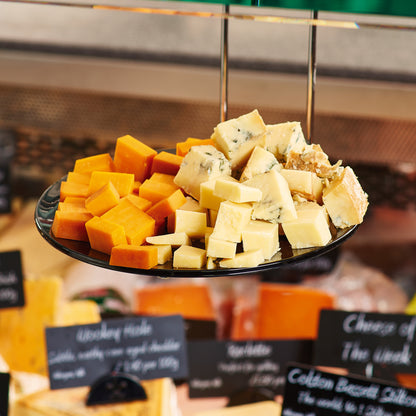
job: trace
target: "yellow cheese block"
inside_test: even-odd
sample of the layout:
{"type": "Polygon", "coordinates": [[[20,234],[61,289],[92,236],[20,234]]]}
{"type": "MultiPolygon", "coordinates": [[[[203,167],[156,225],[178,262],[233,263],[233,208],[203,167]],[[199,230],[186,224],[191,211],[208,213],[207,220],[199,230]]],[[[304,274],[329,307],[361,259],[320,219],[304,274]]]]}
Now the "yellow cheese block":
{"type": "Polygon", "coordinates": [[[93,416],[168,416],[175,415],[177,406],[174,394],[174,387],[171,379],[164,378],[153,380],[142,380],[141,384],[145,390],[147,395],[147,400],[130,402],[92,406],[86,406],[86,399],[89,391],[89,387],[81,387],[58,390],[47,390],[35,393],[19,400],[13,405],[12,412],[12,416],[93,416]]]}
{"type": "Polygon", "coordinates": [[[100,311],[99,307],[97,303],[91,300],[74,300],[63,303],[58,315],[58,320],[57,325],[62,326],[81,325],[86,324],[97,323],[101,321],[100,311]]]}
{"type": "Polygon", "coordinates": [[[226,407],[218,409],[202,411],[196,413],[195,416],[256,416],[260,415],[275,416],[281,416],[281,406],[279,403],[269,400],[271,401],[266,401],[237,406],[226,407]]]}

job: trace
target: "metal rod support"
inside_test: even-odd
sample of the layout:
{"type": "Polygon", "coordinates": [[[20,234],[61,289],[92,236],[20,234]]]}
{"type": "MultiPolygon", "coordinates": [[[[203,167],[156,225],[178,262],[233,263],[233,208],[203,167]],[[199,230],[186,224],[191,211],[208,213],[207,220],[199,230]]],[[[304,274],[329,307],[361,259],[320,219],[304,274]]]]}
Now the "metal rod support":
{"type": "Polygon", "coordinates": [[[224,5],[224,13],[225,17],[222,18],[221,25],[221,67],[220,90],[220,122],[227,120],[228,116],[228,17],[230,6],[228,5],[224,5]]]}

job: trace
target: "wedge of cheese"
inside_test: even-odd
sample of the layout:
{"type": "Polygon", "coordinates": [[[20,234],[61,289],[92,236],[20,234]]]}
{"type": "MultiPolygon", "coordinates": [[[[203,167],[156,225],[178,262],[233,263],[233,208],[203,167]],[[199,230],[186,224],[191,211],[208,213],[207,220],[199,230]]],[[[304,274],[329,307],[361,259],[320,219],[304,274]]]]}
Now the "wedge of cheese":
{"type": "Polygon", "coordinates": [[[242,172],[240,177],[240,181],[242,182],[251,178],[259,174],[265,173],[273,168],[280,170],[282,166],[281,165],[273,154],[267,150],[260,146],[255,146],[242,172]]]}
{"type": "Polygon", "coordinates": [[[227,268],[251,267],[256,267],[265,260],[263,254],[262,249],[258,248],[253,250],[241,252],[236,254],[233,258],[229,259],[224,259],[219,262],[220,267],[227,268]]]}
{"type": "Polygon", "coordinates": [[[243,251],[249,251],[261,248],[264,259],[268,260],[274,256],[280,249],[279,238],[279,228],[278,224],[257,220],[251,220],[242,231],[242,235],[243,251]]]}
{"type": "Polygon", "coordinates": [[[298,194],[305,198],[309,200],[314,201],[321,203],[322,201],[323,183],[321,179],[317,176],[315,172],[305,171],[293,169],[281,169],[280,172],[281,174],[286,180],[288,182],[289,188],[292,194],[298,194]]]}

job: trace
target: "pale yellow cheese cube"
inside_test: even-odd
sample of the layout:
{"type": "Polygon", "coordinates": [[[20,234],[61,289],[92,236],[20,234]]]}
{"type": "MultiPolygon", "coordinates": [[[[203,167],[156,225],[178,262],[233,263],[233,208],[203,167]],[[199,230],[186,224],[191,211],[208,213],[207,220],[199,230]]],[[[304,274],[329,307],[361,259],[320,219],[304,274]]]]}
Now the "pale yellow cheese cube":
{"type": "Polygon", "coordinates": [[[215,180],[214,193],[217,196],[226,200],[238,203],[253,202],[260,201],[262,197],[262,192],[260,189],[251,187],[237,181],[232,181],[227,179],[223,177],[220,177],[215,180]]]}
{"type": "Polygon", "coordinates": [[[200,184],[221,175],[231,175],[231,170],[230,163],[224,155],[224,154],[211,145],[192,146],[191,148],[182,161],[180,168],[174,179],[175,184],[182,188],[187,193],[199,201],[200,198],[200,184]]]}
{"type": "Polygon", "coordinates": [[[215,180],[210,180],[200,184],[200,197],[199,202],[201,207],[206,208],[212,210],[218,211],[220,205],[225,199],[215,195],[215,180]]]}
{"type": "Polygon", "coordinates": [[[291,169],[281,169],[280,174],[285,178],[288,183],[291,193],[297,193],[309,200],[320,202],[322,201],[323,183],[321,179],[317,176],[315,172],[301,170],[291,169]]]}
{"type": "Polygon", "coordinates": [[[189,236],[184,232],[178,233],[171,233],[153,236],[147,237],[146,242],[150,244],[165,245],[170,245],[175,247],[183,245],[187,245],[191,244],[191,240],[189,236]]]}
{"type": "Polygon", "coordinates": [[[205,248],[207,248],[208,244],[208,240],[211,235],[213,231],[214,227],[212,227],[208,226],[207,228],[206,226],[206,230],[204,240],[205,248]]]}
{"type": "Polygon", "coordinates": [[[227,268],[251,267],[255,267],[262,263],[264,260],[263,254],[261,249],[257,249],[255,250],[241,252],[237,253],[233,258],[229,259],[224,259],[219,262],[220,267],[227,268]]]}
{"type": "Polygon", "coordinates": [[[266,131],[266,126],[257,109],[242,116],[219,123],[215,128],[211,137],[214,141],[217,147],[227,158],[230,162],[233,170],[243,165],[248,159],[254,147],[259,143],[266,131]]]}
{"type": "Polygon", "coordinates": [[[218,214],[218,210],[215,210],[211,209],[208,211],[209,219],[209,223],[211,227],[214,227],[215,225],[218,214]]]}
{"type": "MultiPolygon", "coordinates": [[[[207,209],[200,206],[199,202],[195,200],[195,199],[189,196],[186,196],[186,202],[178,209],[188,211],[202,212],[207,213],[207,209]]],[[[175,232],[176,220],[176,212],[175,212],[167,217],[167,230],[170,234],[171,233],[175,232]]]]}
{"type": "Polygon", "coordinates": [[[362,222],[368,206],[368,199],[367,195],[363,190],[353,170],[349,167],[345,167],[339,176],[335,179],[324,189],[323,196],[323,202],[334,225],[339,228],[345,228],[362,222]]]}
{"type": "Polygon", "coordinates": [[[267,150],[260,146],[255,146],[241,174],[240,179],[241,182],[245,181],[259,174],[265,173],[273,168],[280,170],[282,166],[281,165],[273,154],[267,150]]]}
{"type": "Polygon", "coordinates": [[[172,246],[170,245],[155,245],[157,249],[158,259],[158,264],[160,265],[164,264],[172,259],[172,246]]]}
{"type": "Polygon", "coordinates": [[[252,211],[252,205],[245,203],[236,203],[229,201],[225,201],[220,204],[220,206],[212,235],[215,238],[235,242],[241,242],[241,236],[242,230],[250,220],[252,211]]]}
{"type": "Polygon", "coordinates": [[[185,232],[190,238],[202,238],[204,237],[207,225],[207,214],[204,212],[200,212],[177,209],[175,215],[175,233],[185,232]]]}
{"type": "Polygon", "coordinates": [[[277,223],[273,223],[257,220],[251,220],[242,231],[243,251],[249,251],[261,248],[264,259],[269,260],[280,249],[279,236],[279,227],[277,223]]]}
{"type": "Polygon", "coordinates": [[[237,244],[238,243],[214,238],[213,239],[212,234],[208,237],[207,252],[207,256],[211,257],[222,258],[233,258],[236,253],[237,244]]]}
{"type": "Polygon", "coordinates": [[[287,154],[291,151],[301,152],[307,144],[303,134],[300,122],[286,122],[272,125],[267,125],[267,132],[263,137],[262,146],[276,156],[277,159],[281,160],[285,160],[287,154]]]}
{"type": "Polygon", "coordinates": [[[207,257],[206,266],[206,267],[208,270],[212,269],[216,269],[217,267],[216,263],[215,262],[216,258],[211,257],[207,257]]]}
{"type": "Polygon", "coordinates": [[[253,203],[253,208],[252,219],[259,219],[269,221],[275,223],[279,223],[291,220],[296,218],[296,211],[289,187],[287,182],[281,174],[274,169],[273,169],[265,173],[258,175],[244,182],[246,185],[258,188],[262,191],[262,197],[261,201],[253,203]]]}
{"type": "Polygon", "coordinates": [[[331,234],[324,207],[317,204],[316,203],[314,208],[310,206],[306,209],[301,209],[297,210],[297,218],[294,220],[282,223],[282,228],[289,242],[293,248],[297,249],[323,246],[330,242],[331,238],[331,234]]]}
{"type": "Polygon", "coordinates": [[[174,252],[173,257],[173,268],[202,268],[206,263],[206,250],[200,248],[187,245],[183,245],[174,252]]]}

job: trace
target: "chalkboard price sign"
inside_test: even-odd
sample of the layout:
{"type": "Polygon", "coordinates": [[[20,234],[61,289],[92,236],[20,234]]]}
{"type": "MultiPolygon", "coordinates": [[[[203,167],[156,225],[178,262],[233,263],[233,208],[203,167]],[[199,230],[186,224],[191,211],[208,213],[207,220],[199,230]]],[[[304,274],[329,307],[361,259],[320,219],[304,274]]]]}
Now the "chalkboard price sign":
{"type": "Polygon", "coordinates": [[[22,271],[21,256],[19,251],[11,251],[9,252],[0,252],[0,308],[20,307],[24,305],[23,275],[22,271]]]}
{"type": "Polygon", "coordinates": [[[48,364],[51,389],[56,389],[90,385],[100,378],[114,371],[119,371],[133,375],[141,379],[152,379],[166,377],[177,379],[187,378],[188,372],[188,367],[183,318],[178,315],[162,317],[139,317],[111,319],[95,324],[53,328],[46,328],[46,335],[48,364]]]}
{"type": "Polygon", "coordinates": [[[401,314],[391,314],[356,312],[334,311],[321,311],[318,336],[315,349],[314,364],[328,366],[345,368],[359,374],[368,374],[368,369],[372,369],[370,375],[388,379],[398,372],[405,373],[416,373],[416,357],[413,353],[416,347],[416,316],[401,314]]]}
{"type": "Polygon", "coordinates": [[[194,341],[188,342],[189,369],[189,394],[190,398],[207,397],[231,396],[247,390],[265,389],[276,394],[282,394],[285,381],[286,364],[291,361],[295,361],[311,364],[313,342],[308,340],[262,341],[211,341],[194,341]]]}
{"type": "Polygon", "coordinates": [[[7,416],[8,414],[9,397],[9,393],[10,375],[7,373],[0,373],[0,416],[7,416]]]}
{"type": "Polygon", "coordinates": [[[396,416],[414,416],[416,412],[416,391],[403,388],[397,385],[390,385],[376,379],[357,376],[344,376],[322,371],[310,366],[294,364],[288,367],[282,411],[282,416],[396,416]]]}

